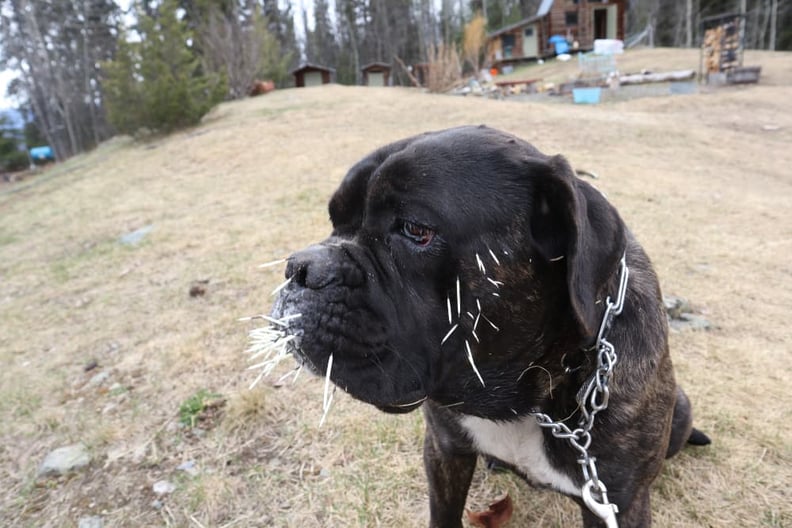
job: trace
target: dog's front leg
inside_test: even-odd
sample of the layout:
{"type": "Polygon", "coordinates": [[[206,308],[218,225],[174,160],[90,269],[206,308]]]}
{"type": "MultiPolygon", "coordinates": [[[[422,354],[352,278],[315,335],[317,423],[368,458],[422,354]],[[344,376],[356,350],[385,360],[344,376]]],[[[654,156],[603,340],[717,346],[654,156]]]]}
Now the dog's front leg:
{"type": "Polygon", "coordinates": [[[424,464],[428,480],[430,499],[430,528],[456,528],[462,526],[461,519],[473,473],[475,469],[477,458],[475,453],[456,452],[448,445],[444,445],[432,427],[428,424],[424,442],[424,464]]]}
{"type": "Polygon", "coordinates": [[[423,409],[426,420],[426,432],[424,440],[424,464],[428,480],[430,500],[430,528],[462,528],[461,520],[467,496],[478,455],[467,436],[458,424],[457,417],[446,409],[438,406],[429,401],[424,404],[423,409]]]}

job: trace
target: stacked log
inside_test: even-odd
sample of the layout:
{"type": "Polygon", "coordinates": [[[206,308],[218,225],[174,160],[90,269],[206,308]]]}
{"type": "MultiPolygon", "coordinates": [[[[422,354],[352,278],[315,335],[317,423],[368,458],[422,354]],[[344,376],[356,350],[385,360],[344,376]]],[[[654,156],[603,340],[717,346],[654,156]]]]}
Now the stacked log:
{"type": "Polygon", "coordinates": [[[706,30],[704,36],[702,47],[705,73],[716,73],[725,72],[739,66],[740,46],[740,41],[739,20],[735,19],[706,30]]]}
{"type": "Polygon", "coordinates": [[[705,73],[715,73],[720,72],[720,68],[721,47],[724,30],[723,26],[718,26],[705,32],[703,43],[704,61],[705,73]]]}

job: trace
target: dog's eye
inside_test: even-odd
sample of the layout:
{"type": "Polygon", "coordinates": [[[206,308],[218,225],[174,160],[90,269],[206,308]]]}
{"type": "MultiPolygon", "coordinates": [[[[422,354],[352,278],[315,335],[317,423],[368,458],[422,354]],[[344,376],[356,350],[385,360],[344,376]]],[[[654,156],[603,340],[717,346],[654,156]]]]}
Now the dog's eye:
{"type": "Polygon", "coordinates": [[[427,227],[407,221],[404,221],[402,225],[402,234],[418,246],[427,246],[432,240],[434,238],[435,232],[431,229],[427,227]]]}

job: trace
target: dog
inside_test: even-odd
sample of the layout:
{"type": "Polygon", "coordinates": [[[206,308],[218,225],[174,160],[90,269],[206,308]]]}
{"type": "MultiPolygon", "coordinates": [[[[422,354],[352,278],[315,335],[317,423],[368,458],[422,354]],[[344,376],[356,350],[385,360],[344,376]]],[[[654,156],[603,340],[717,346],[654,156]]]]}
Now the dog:
{"type": "Polygon", "coordinates": [[[649,259],[611,204],[598,190],[577,177],[563,156],[547,156],[517,137],[485,126],[467,126],[417,135],[379,148],[352,167],[328,203],[333,233],[326,239],[287,258],[287,284],[278,294],[271,317],[285,321],[290,349],[299,362],[358,399],[392,414],[422,408],[425,415],[424,463],[430,491],[430,527],[459,527],[478,454],[510,469],[534,485],[558,491],[579,502],[585,527],[603,526],[642,527],[651,525],[650,487],[665,461],[687,443],[708,444],[710,438],[692,427],[691,403],[676,383],[668,348],[666,316],[657,277],[649,259]]]}

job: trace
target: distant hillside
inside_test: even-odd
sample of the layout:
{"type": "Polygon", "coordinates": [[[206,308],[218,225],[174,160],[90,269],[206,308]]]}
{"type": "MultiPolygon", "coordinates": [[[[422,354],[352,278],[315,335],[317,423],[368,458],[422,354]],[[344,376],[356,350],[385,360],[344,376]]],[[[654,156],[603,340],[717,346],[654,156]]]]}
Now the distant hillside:
{"type": "Polygon", "coordinates": [[[16,129],[23,129],[25,122],[24,117],[22,113],[16,110],[12,109],[2,109],[0,112],[0,122],[3,122],[3,128],[16,129]]]}

